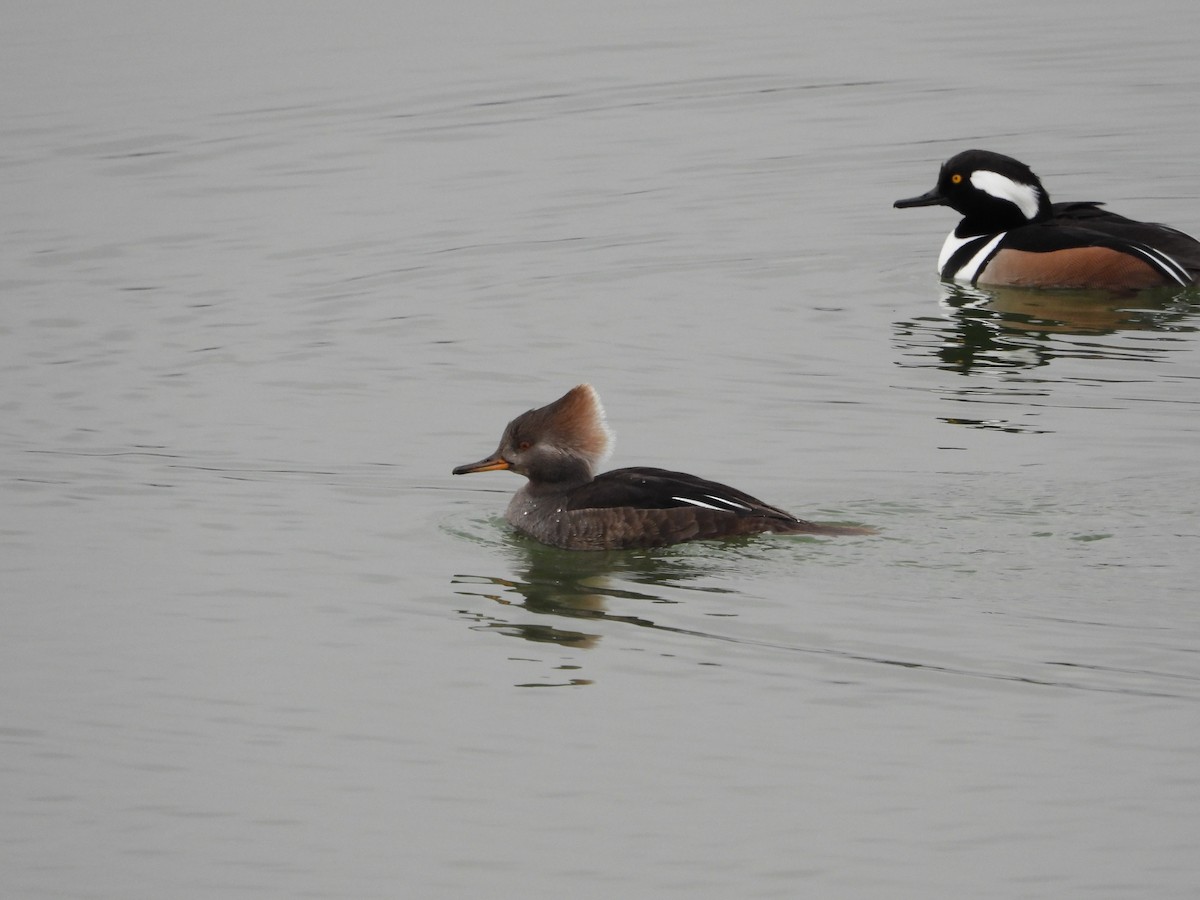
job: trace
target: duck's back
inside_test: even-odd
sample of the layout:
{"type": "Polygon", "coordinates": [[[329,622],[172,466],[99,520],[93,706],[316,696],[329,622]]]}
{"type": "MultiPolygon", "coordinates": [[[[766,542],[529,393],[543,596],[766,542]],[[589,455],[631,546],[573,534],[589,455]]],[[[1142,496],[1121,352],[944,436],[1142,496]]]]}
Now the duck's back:
{"type": "Polygon", "coordinates": [[[1167,256],[1187,273],[1193,282],[1200,281],[1200,241],[1179,230],[1163,224],[1133,220],[1103,208],[1101,203],[1093,201],[1053,203],[1053,217],[1048,226],[1062,230],[1064,243],[1078,241],[1077,235],[1071,233],[1077,228],[1113,240],[1118,247],[1123,244],[1145,248],[1167,256]]]}
{"type": "Polygon", "coordinates": [[[560,494],[522,490],[513,498],[506,517],[512,526],[542,542],[570,549],[624,549],[658,547],[687,541],[762,533],[853,534],[871,533],[866,529],[823,525],[802,520],[734,488],[684,473],[649,467],[615,469],[560,494]]]}

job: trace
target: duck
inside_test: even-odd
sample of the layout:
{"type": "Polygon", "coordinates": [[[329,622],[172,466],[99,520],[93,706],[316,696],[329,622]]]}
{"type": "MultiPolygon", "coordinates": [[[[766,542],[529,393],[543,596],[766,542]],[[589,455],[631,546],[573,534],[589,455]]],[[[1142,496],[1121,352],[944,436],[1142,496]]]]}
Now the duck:
{"type": "Polygon", "coordinates": [[[685,542],[759,534],[855,535],[875,533],[871,528],[812,523],[730,486],[677,471],[651,467],[628,467],[595,474],[611,450],[614,438],[597,390],[584,382],[548,405],[524,412],[508,423],[496,452],[478,461],[451,470],[456,475],[507,469],[528,479],[512,498],[506,510],[505,520],[518,532],[544,544],[567,550],[618,550],[661,547],[685,542]]]}
{"type": "Polygon", "coordinates": [[[925,194],[895,201],[894,208],[948,206],[964,216],[944,242],[937,264],[941,278],[969,284],[1091,290],[1132,291],[1169,286],[1190,286],[1200,281],[1200,241],[1167,225],[1133,220],[1101,208],[1099,201],[1052,202],[1042,182],[1025,163],[993,151],[974,149],[957,153],[942,165],[936,185],[925,194]]]}

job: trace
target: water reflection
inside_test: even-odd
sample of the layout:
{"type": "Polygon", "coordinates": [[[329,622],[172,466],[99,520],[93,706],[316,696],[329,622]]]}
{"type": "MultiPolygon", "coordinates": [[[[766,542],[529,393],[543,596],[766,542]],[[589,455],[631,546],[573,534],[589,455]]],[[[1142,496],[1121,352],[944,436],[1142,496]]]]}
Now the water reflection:
{"type": "MultiPolygon", "coordinates": [[[[590,553],[570,553],[514,538],[512,576],[456,575],[452,580],[461,595],[483,597],[500,605],[520,608],[528,612],[580,620],[606,620],[656,628],[654,622],[644,617],[611,613],[605,609],[610,598],[660,604],[677,602],[664,596],[669,590],[678,589],[684,582],[701,578],[706,572],[684,556],[666,555],[661,551],[621,551],[590,553]]],[[[477,627],[495,629],[536,642],[552,642],[571,647],[590,648],[600,639],[597,634],[536,624],[494,621],[483,622],[477,627]]],[[[707,591],[719,590],[708,585],[707,591]]]]}
{"type": "MultiPolygon", "coordinates": [[[[452,581],[459,596],[480,597],[504,607],[583,622],[615,622],[708,641],[730,642],[762,650],[936,673],[948,676],[1068,689],[1154,697],[1181,697],[1177,684],[1185,676],[1150,670],[1126,670],[1149,679],[1144,684],[1110,683],[1085,675],[1094,667],[1091,663],[1044,659],[1028,671],[1013,671],[982,659],[976,666],[953,665],[933,660],[874,652],[851,648],[721,633],[662,624],[645,616],[609,612],[605,605],[629,600],[661,604],[679,603],[662,595],[680,589],[735,594],[711,585],[712,549],[705,557],[669,556],[668,551],[593,553],[570,553],[518,539],[509,546],[517,574],[512,576],[455,575],[452,581]]],[[[564,627],[541,621],[516,621],[502,611],[492,614],[475,609],[459,610],[473,630],[521,638],[533,645],[549,645],[568,650],[590,650],[598,645],[602,636],[583,627],[564,627]]],[[[594,680],[581,676],[584,666],[578,656],[542,657],[531,655],[511,655],[516,662],[551,663],[553,673],[541,679],[516,683],[517,687],[589,686],[594,680]]],[[[733,558],[741,560],[746,546],[732,542],[733,558]]],[[[1109,667],[1106,674],[1125,670],[1109,667]]]]}
{"type": "Polygon", "coordinates": [[[1192,321],[1200,309],[1200,293],[1195,288],[1185,292],[1169,289],[1124,294],[1100,291],[1053,291],[1003,287],[976,288],[944,283],[939,285],[941,314],[894,323],[895,341],[902,354],[901,365],[939,368],[967,376],[980,369],[1025,370],[1049,365],[1055,357],[1112,358],[1155,361],[1179,347],[1170,335],[1198,330],[1192,321]],[[1162,334],[1164,339],[1151,343],[1122,336],[1130,331],[1162,334]],[[1118,336],[1112,341],[1094,340],[1105,336],[1118,336]]]}
{"type": "MultiPolygon", "coordinates": [[[[572,621],[573,628],[540,621],[520,621],[511,616],[461,610],[473,629],[521,638],[536,644],[555,644],[564,648],[586,650],[596,646],[602,635],[587,629],[585,622],[607,621],[683,634],[700,634],[676,627],[660,625],[647,616],[611,612],[609,602],[675,604],[668,594],[681,589],[700,590],[710,593],[731,593],[710,583],[698,584],[710,571],[703,557],[689,557],[686,550],[619,551],[592,553],[565,552],[516,537],[508,547],[509,575],[455,575],[451,581],[460,596],[481,597],[499,605],[543,616],[555,616],[572,621]]],[[[730,541],[721,549],[737,551],[738,541],[730,541]]],[[[567,684],[591,683],[584,679],[572,678],[567,684]]]]}

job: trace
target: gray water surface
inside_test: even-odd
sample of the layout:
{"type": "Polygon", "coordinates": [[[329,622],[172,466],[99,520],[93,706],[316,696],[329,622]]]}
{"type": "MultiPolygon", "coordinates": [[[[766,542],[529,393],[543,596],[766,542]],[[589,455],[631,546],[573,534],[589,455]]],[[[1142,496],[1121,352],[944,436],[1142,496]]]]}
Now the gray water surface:
{"type": "Polygon", "coordinates": [[[1,36],[4,314],[0,322],[0,896],[17,898],[514,897],[1193,898],[1200,878],[1200,614],[1198,610],[1198,294],[1166,291],[1126,297],[974,291],[939,285],[932,269],[953,213],[890,207],[932,185],[942,159],[977,145],[1030,163],[1057,199],[1101,199],[1121,213],[1200,233],[1197,5],[1151,1],[1134,14],[1083,2],[985,7],[872,1],[815,10],[799,3],[475,4],[29,4],[9,9],[1,36]],[[493,449],[507,420],[585,380],[600,390],[619,441],[611,465],[661,465],[723,480],[810,519],[870,523],[880,534],[839,540],[773,537],[635,553],[565,554],[513,536],[501,517],[517,476],[448,474],[493,449]]]}

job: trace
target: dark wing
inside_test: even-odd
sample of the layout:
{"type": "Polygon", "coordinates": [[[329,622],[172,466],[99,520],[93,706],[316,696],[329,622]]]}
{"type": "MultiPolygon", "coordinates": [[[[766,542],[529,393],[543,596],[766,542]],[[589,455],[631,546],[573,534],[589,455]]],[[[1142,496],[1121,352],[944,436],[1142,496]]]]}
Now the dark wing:
{"type": "Polygon", "coordinates": [[[768,517],[791,523],[799,521],[794,516],[730,486],[684,473],[649,467],[634,467],[614,470],[601,474],[590,482],[570,492],[567,509],[632,507],[638,509],[668,509],[682,507],[713,510],[741,517],[768,517]]]}
{"type": "Polygon", "coordinates": [[[612,470],[569,492],[565,506],[566,522],[571,538],[571,547],[593,549],[621,549],[664,546],[685,541],[762,533],[838,535],[874,533],[872,529],[806,522],[732,487],[686,474],[657,468],[639,467],[612,470]],[[603,516],[596,515],[596,510],[607,510],[603,516]]]}
{"type": "Polygon", "coordinates": [[[1053,204],[1053,218],[1050,222],[1038,223],[1011,231],[1006,246],[1018,250],[1053,250],[1084,246],[1104,247],[1135,255],[1148,261],[1171,279],[1188,283],[1200,280],[1200,242],[1183,232],[1165,225],[1136,221],[1106,210],[1097,202],[1068,202],[1053,204]]]}

